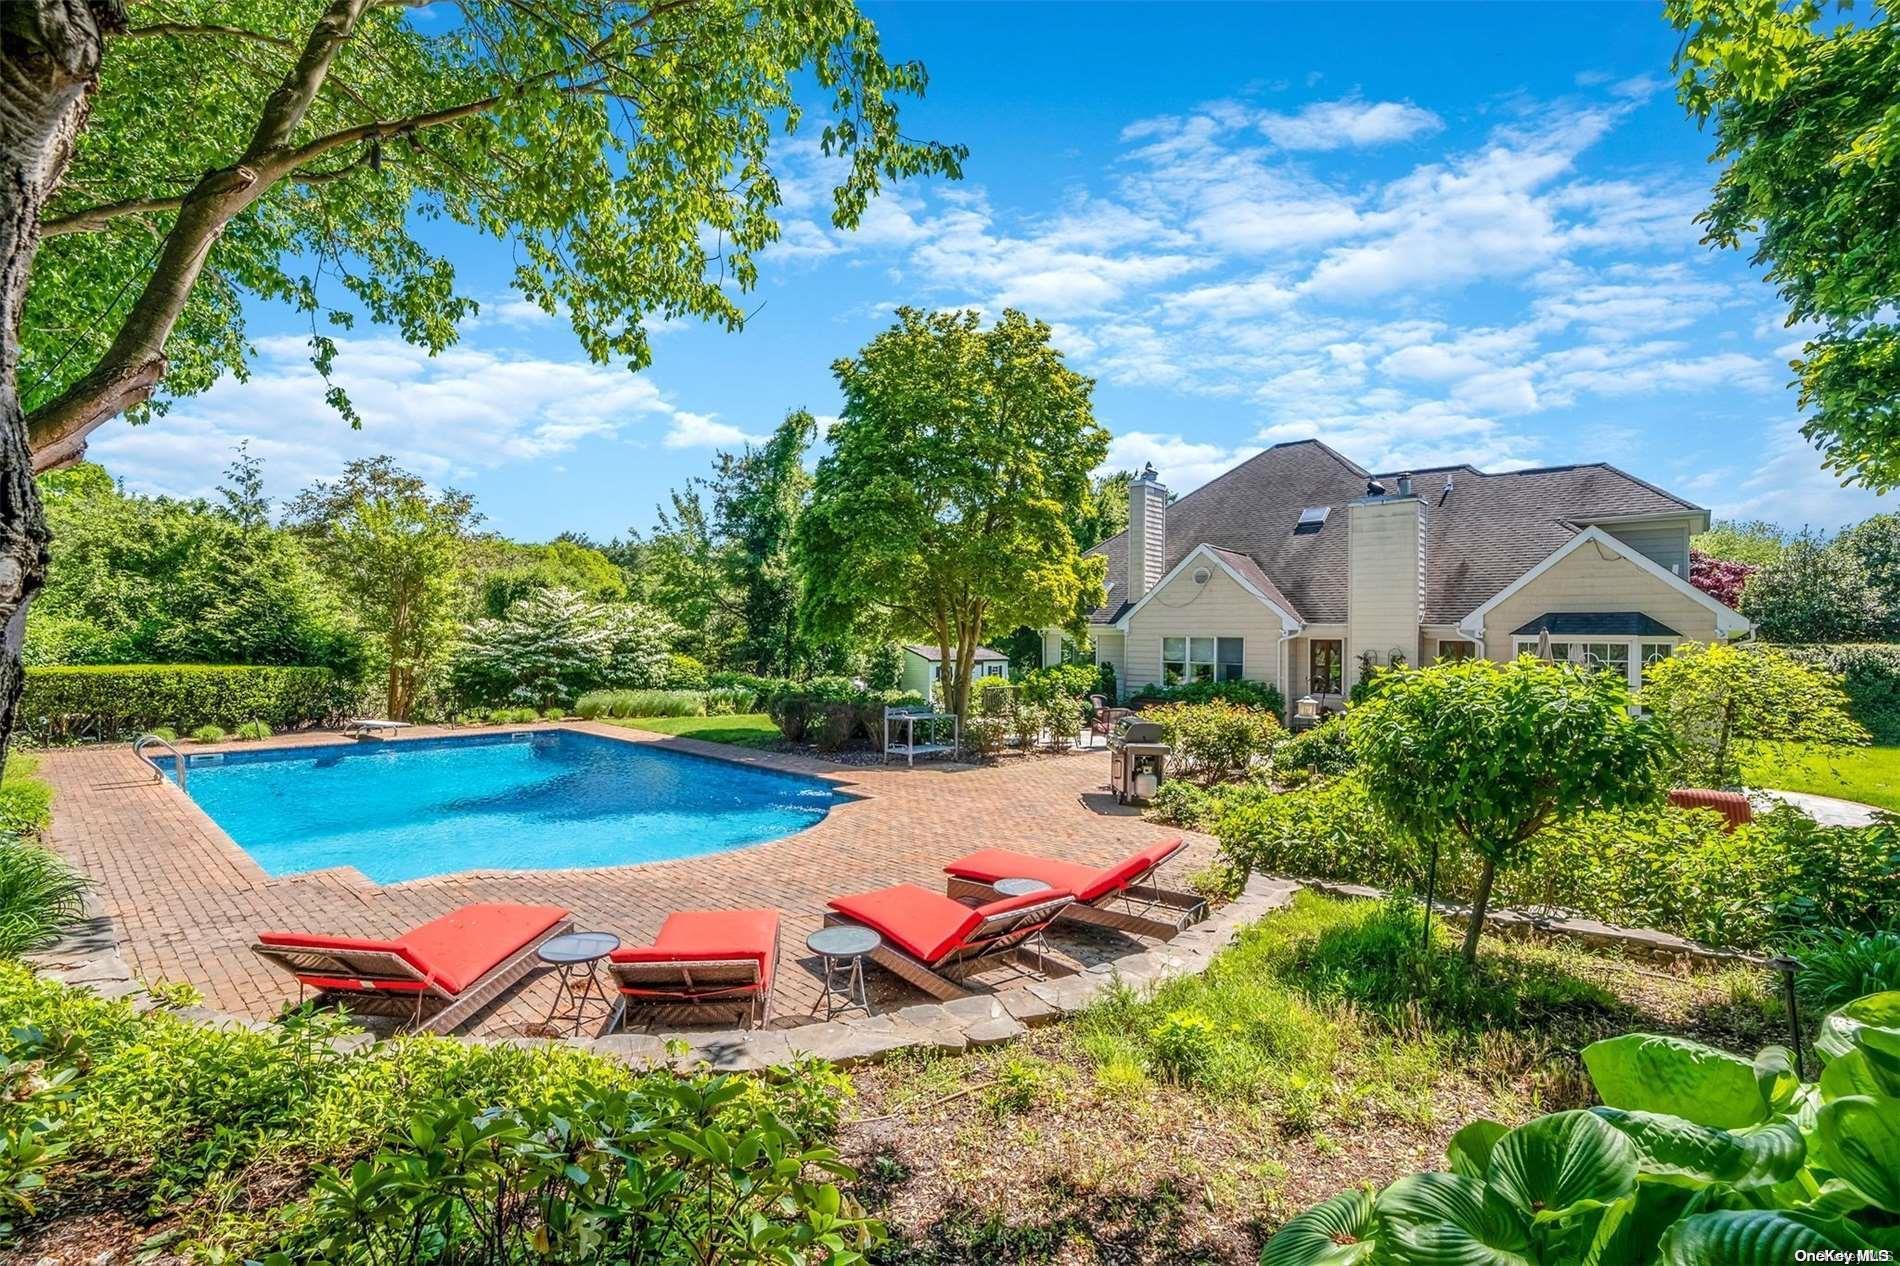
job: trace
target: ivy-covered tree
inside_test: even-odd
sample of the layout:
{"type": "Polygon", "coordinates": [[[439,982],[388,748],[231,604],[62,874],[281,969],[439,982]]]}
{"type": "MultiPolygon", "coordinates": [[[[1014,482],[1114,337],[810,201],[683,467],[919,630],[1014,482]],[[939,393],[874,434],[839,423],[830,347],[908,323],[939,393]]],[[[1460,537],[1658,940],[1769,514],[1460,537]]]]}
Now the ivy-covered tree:
{"type": "Polygon", "coordinates": [[[972,660],[986,630],[1061,625],[1080,630],[1088,611],[1104,600],[1105,560],[1080,554],[1070,525],[1091,493],[1091,473],[1107,456],[1108,435],[1091,414],[1091,381],[1069,369],[1051,342],[1049,326],[1010,309],[987,328],[974,311],[928,313],[905,307],[894,326],[833,368],[845,397],[840,421],[831,432],[832,451],[818,464],[812,501],[798,522],[797,553],[803,582],[801,618],[815,637],[843,637],[873,626],[899,639],[936,645],[943,659],[945,697],[960,716],[968,712],[972,660]]]}
{"type": "MultiPolygon", "coordinates": [[[[46,533],[30,475],[77,458],[92,430],[125,413],[140,421],[246,364],[245,306],[254,299],[287,303],[312,315],[312,361],[327,375],[340,348],[333,335],[364,316],[435,352],[475,310],[450,260],[411,232],[415,223],[446,218],[507,245],[516,291],[551,314],[564,314],[591,357],[647,363],[647,319],[695,316],[737,328],[764,249],[778,237],[783,181],[779,136],[809,131],[837,174],[830,219],[850,229],[886,183],[923,172],[956,176],[964,151],[904,135],[897,102],[924,90],[922,66],[885,60],[875,28],[849,0],[559,0],[450,0],[430,7],[394,0],[173,0],[161,6],[113,0],[11,0],[0,10],[0,450],[0,621],[10,632],[0,671],[0,739],[10,730],[24,607],[44,578],[46,533]],[[815,83],[825,115],[810,119],[795,90],[815,83]]],[[[341,416],[358,421],[346,393],[329,393],[341,416]]]]}
{"type": "Polygon", "coordinates": [[[1900,514],[1886,513],[1873,516],[1844,530],[1831,544],[1830,550],[1850,565],[1866,584],[1870,620],[1867,635],[1871,640],[1900,641],[1900,514]]]}
{"type": "Polygon", "coordinates": [[[386,706],[390,719],[408,720],[429,672],[453,640],[458,573],[471,530],[480,518],[469,495],[452,490],[433,491],[423,480],[397,467],[388,456],[352,461],[335,481],[316,481],[289,504],[287,522],[309,541],[320,565],[376,645],[386,680],[386,706]]]}
{"type": "Polygon", "coordinates": [[[1474,961],[1497,869],[1521,863],[1538,833],[1580,813],[1650,802],[1659,794],[1667,739],[1653,720],[1632,714],[1627,687],[1617,675],[1523,657],[1508,665],[1473,659],[1381,674],[1379,690],[1347,713],[1354,748],[1371,803],[1396,827],[1428,846],[1455,839],[1484,859],[1463,948],[1466,962],[1474,961]]]}
{"type": "Polygon", "coordinates": [[[717,456],[711,487],[714,500],[714,533],[722,552],[727,583],[735,591],[741,630],[734,654],[746,670],[770,676],[794,676],[807,658],[797,621],[798,581],[792,557],[792,537],[812,484],[803,459],[818,430],[815,418],[806,410],[793,410],[763,445],[717,456]]]}
{"type": "Polygon", "coordinates": [[[649,687],[661,685],[666,677],[669,644],[679,630],[642,604],[596,602],[565,588],[532,589],[499,618],[479,618],[464,629],[450,664],[450,685],[458,698],[475,704],[528,703],[541,707],[572,704],[582,693],[600,687],[649,687]]]}
{"type": "Polygon", "coordinates": [[[1732,787],[1742,783],[1741,757],[1750,743],[1762,741],[1795,741],[1834,745],[1866,744],[1869,735],[1851,715],[1839,678],[1768,645],[1706,645],[1691,642],[1647,669],[1639,701],[1673,734],[1676,778],[1689,786],[1732,787]]]}
{"type": "Polygon", "coordinates": [[[1824,466],[1846,479],[1882,491],[1900,486],[1900,206],[1900,23],[1891,4],[1871,3],[1862,22],[1849,21],[1845,6],[1824,6],[1811,0],[1666,0],[1665,14],[1684,35],[1676,58],[1679,99],[1694,117],[1715,126],[1717,178],[1710,206],[1700,217],[1708,244],[1734,249],[1750,242],[1753,258],[1789,305],[1788,322],[1819,326],[1793,366],[1799,378],[1804,435],[1820,449],[1824,466]]]}

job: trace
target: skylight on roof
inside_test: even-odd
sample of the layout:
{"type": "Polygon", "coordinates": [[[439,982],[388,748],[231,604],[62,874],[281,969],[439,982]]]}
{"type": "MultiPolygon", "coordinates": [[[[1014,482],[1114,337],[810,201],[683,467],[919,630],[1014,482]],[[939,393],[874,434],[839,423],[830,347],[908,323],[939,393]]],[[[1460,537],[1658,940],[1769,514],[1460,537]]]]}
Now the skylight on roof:
{"type": "Polygon", "coordinates": [[[1321,506],[1304,508],[1294,529],[1295,534],[1307,534],[1319,532],[1326,521],[1330,511],[1330,507],[1321,506]]]}

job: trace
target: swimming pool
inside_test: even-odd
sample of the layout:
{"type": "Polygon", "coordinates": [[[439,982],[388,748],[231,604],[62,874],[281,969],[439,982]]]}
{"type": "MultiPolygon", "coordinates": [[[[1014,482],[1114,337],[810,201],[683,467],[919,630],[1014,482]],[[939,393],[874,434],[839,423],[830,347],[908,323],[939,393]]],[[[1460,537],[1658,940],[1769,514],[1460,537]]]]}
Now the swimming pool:
{"type": "MultiPolygon", "coordinates": [[[[535,870],[597,867],[687,857],[778,839],[820,822],[840,797],[823,781],[572,731],[544,731],[188,755],[186,787],[191,798],[272,876],[350,865],[380,884],[472,870],[535,870]]],[[[158,761],[171,778],[173,761],[158,761]]]]}

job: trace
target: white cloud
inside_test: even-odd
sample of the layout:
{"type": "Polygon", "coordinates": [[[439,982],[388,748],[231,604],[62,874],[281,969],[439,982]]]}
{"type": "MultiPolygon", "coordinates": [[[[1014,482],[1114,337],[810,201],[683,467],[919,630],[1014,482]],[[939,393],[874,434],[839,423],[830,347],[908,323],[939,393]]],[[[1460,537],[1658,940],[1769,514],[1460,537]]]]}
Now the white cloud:
{"type": "Polygon", "coordinates": [[[1878,513],[1890,513],[1900,510],[1900,499],[1891,495],[1879,496],[1863,488],[1841,486],[1838,477],[1822,468],[1820,454],[1800,435],[1798,421],[1786,421],[1774,427],[1763,461],[1745,476],[1699,490],[1717,517],[1742,519],[1765,518],[1789,528],[1809,526],[1832,531],[1878,513]]]}
{"type": "Polygon", "coordinates": [[[1184,439],[1181,435],[1133,431],[1113,437],[1108,457],[1098,474],[1122,470],[1138,470],[1151,462],[1168,488],[1177,495],[1191,491],[1237,465],[1259,451],[1258,446],[1227,447],[1184,439]]]}
{"type": "Polygon", "coordinates": [[[1363,147],[1406,140],[1440,131],[1444,122],[1431,111],[1407,102],[1370,102],[1354,99],[1312,103],[1293,114],[1265,113],[1255,126],[1282,149],[1326,151],[1349,147],[1363,147]]]}
{"type": "Polygon", "coordinates": [[[225,379],[203,395],[178,401],[167,415],[139,428],[115,422],[96,435],[89,452],[138,490],[196,496],[212,489],[238,440],[249,438],[252,451],[263,458],[269,496],[285,497],[313,479],[332,476],[350,459],[385,454],[436,484],[451,483],[484,469],[548,460],[586,439],[635,432],[677,413],[651,378],[591,363],[512,355],[460,345],[434,357],[391,337],[340,339],[335,375],[364,421],[355,431],[325,402],[326,383],[308,363],[305,341],[291,336],[258,339],[259,360],[248,383],[225,379]]]}
{"type": "Polygon", "coordinates": [[[681,410],[674,413],[671,426],[662,442],[669,448],[737,448],[743,445],[764,443],[768,436],[748,433],[736,426],[718,421],[715,417],[681,410]]]}

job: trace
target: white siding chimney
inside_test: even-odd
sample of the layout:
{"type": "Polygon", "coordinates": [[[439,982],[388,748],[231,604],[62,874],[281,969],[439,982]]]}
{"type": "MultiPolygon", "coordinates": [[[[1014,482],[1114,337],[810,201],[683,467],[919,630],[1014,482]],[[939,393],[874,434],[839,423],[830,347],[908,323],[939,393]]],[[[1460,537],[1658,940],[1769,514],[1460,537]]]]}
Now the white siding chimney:
{"type": "Polygon", "coordinates": [[[1166,512],[1169,492],[1159,481],[1152,464],[1147,464],[1130,485],[1127,579],[1127,601],[1140,601],[1163,577],[1166,554],[1166,512]]]}
{"type": "Polygon", "coordinates": [[[1345,683],[1349,689],[1358,676],[1358,655],[1371,650],[1381,666],[1389,665],[1390,650],[1400,649],[1409,665],[1418,662],[1423,601],[1426,518],[1423,500],[1409,491],[1411,479],[1405,475],[1398,486],[1409,490],[1395,495],[1370,494],[1350,503],[1348,546],[1348,627],[1345,683]]]}

